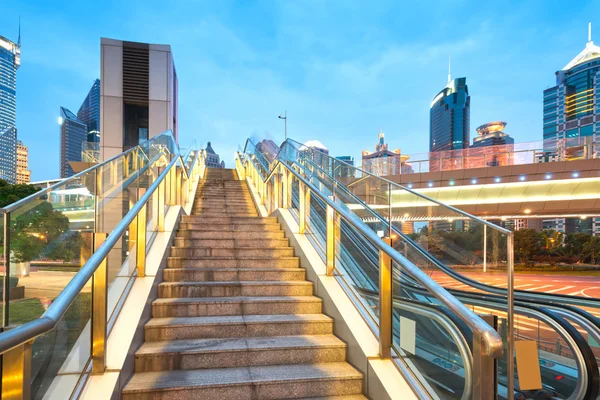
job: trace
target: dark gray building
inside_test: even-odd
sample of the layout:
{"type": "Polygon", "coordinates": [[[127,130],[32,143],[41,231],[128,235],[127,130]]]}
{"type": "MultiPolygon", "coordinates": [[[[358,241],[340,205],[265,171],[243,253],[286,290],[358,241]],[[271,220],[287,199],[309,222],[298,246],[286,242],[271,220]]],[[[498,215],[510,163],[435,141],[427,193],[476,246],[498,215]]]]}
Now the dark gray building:
{"type": "Polygon", "coordinates": [[[77,118],[87,125],[87,142],[98,143],[100,142],[100,80],[96,79],[77,113],[77,118]]]}
{"type": "Polygon", "coordinates": [[[430,141],[429,152],[435,152],[462,149],[469,147],[470,141],[470,98],[465,77],[449,80],[446,87],[435,96],[431,104],[430,113],[430,141]]]}
{"type": "Polygon", "coordinates": [[[59,119],[60,131],[60,178],[67,178],[75,174],[68,161],[81,161],[82,144],[87,141],[87,136],[88,132],[86,124],[77,118],[77,116],[65,107],[60,107],[60,115],[59,119]]]}

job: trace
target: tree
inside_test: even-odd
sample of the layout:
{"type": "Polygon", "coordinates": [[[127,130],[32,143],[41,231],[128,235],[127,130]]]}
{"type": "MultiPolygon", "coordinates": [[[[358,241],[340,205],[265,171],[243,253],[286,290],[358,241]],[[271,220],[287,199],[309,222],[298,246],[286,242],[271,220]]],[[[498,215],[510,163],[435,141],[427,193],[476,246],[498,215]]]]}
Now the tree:
{"type": "Polygon", "coordinates": [[[55,260],[71,261],[78,256],[82,243],[82,239],[79,232],[69,231],[69,219],[61,212],[53,209],[52,204],[44,202],[16,217],[12,224],[11,251],[16,262],[28,262],[43,257],[55,260]]]}
{"type": "Polygon", "coordinates": [[[533,256],[540,254],[544,246],[544,239],[535,229],[522,229],[514,232],[514,242],[515,256],[520,262],[524,262],[531,265],[533,256]]]}
{"type": "Polygon", "coordinates": [[[591,262],[592,264],[596,264],[600,259],[600,237],[591,237],[588,241],[583,244],[582,249],[582,253],[584,260],[591,262]]]}
{"type": "Polygon", "coordinates": [[[0,178],[0,207],[4,207],[15,202],[32,194],[37,192],[39,189],[33,185],[23,184],[9,184],[4,180],[0,178]]]}
{"type": "Polygon", "coordinates": [[[548,252],[550,254],[555,254],[563,247],[564,235],[563,233],[554,230],[546,229],[541,232],[541,236],[544,241],[544,247],[548,252]]]}
{"type": "Polygon", "coordinates": [[[584,258],[583,253],[583,249],[586,243],[590,241],[592,237],[591,235],[586,233],[580,232],[577,232],[566,235],[564,241],[564,251],[567,256],[576,258],[580,261],[583,261],[584,258]]]}

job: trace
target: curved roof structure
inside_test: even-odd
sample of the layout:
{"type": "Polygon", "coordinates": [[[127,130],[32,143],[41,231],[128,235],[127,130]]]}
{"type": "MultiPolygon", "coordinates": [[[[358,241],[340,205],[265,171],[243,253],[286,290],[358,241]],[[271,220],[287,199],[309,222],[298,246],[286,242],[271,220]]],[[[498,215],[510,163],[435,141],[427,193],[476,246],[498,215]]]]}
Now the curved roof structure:
{"type": "Polygon", "coordinates": [[[319,149],[328,150],[326,146],[321,143],[320,141],[316,140],[310,140],[304,143],[304,145],[305,147],[310,148],[315,148],[319,149]]]}
{"type": "Polygon", "coordinates": [[[563,68],[563,71],[569,70],[576,66],[597,58],[600,58],[600,47],[595,45],[594,44],[591,37],[591,23],[589,23],[588,28],[588,40],[586,46],[582,52],[581,52],[563,68]]]}

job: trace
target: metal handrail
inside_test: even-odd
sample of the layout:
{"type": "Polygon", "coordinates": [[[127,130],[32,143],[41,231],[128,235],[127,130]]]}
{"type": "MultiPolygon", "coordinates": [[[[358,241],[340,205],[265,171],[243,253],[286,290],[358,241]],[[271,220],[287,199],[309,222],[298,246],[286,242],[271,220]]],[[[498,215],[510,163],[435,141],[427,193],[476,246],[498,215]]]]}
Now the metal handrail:
{"type": "MultiPolygon", "coordinates": [[[[332,160],[335,162],[342,163],[356,170],[365,175],[369,176],[400,188],[425,200],[430,201],[438,205],[471,219],[475,220],[480,223],[506,234],[512,234],[512,231],[470,214],[464,211],[431,198],[425,195],[408,188],[400,184],[379,176],[373,174],[351,165],[341,160],[336,159],[324,153],[320,153],[319,155],[332,160]]],[[[313,150],[294,140],[288,138],[286,142],[294,143],[299,144],[313,151],[313,150]]],[[[302,151],[292,144],[292,145],[298,152],[302,151]]],[[[284,142],[281,147],[282,149],[285,144],[284,142]]],[[[325,172],[321,167],[322,172],[325,172]]]]}
{"type": "Polygon", "coordinates": [[[402,267],[418,282],[453,312],[459,316],[471,329],[482,337],[486,347],[486,354],[497,359],[501,357],[503,353],[503,345],[501,337],[495,330],[472,311],[460,302],[440,285],[432,279],[425,273],[386,243],[371,230],[360,224],[354,218],[335,202],[328,197],[321,194],[319,190],[292,168],[279,160],[277,160],[273,168],[274,169],[281,165],[290,171],[301,182],[337,213],[348,222],[364,236],[377,248],[382,251],[395,262],[402,267]]]}
{"type": "MultiPolygon", "coordinates": [[[[114,156],[92,167],[78,173],[70,177],[61,180],[54,184],[15,202],[3,208],[0,208],[0,214],[11,212],[20,207],[32,201],[37,199],[45,194],[54,190],[58,187],[75,180],[80,177],[115,160],[128,154],[141,147],[141,145],[133,147],[124,152],[114,156]]],[[[151,139],[155,139],[162,136],[171,134],[173,133],[169,130],[158,135],[151,139]]]]}
{"type": "Polygon", "coordinates": [[[176,163],[182,159],[179,153],[167,166],[143,195],[113,230],[99,248],[93,253],[85,264],[69,282],[40,318],[36,319],[18,327],[4,332],[0,334],[0,354],[31,341],[37,337],[52,330],[67,311],[70,306],[106,257],[137,216],[140,211],[146,204],[176,163]]]}

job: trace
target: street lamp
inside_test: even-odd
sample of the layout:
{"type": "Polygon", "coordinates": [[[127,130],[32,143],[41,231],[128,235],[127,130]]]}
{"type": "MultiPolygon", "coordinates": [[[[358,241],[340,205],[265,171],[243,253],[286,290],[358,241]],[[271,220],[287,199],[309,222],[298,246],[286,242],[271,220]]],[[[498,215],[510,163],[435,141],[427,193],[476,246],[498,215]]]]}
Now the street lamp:
{"type": "Polygon", "coordinates": [[[284,121],[284,137],[286,141],[287,139],[287,110],[286,110],[284,115],[283,118],[280,114],[278,117],[279,119],[283,119],[284,121]]]}

